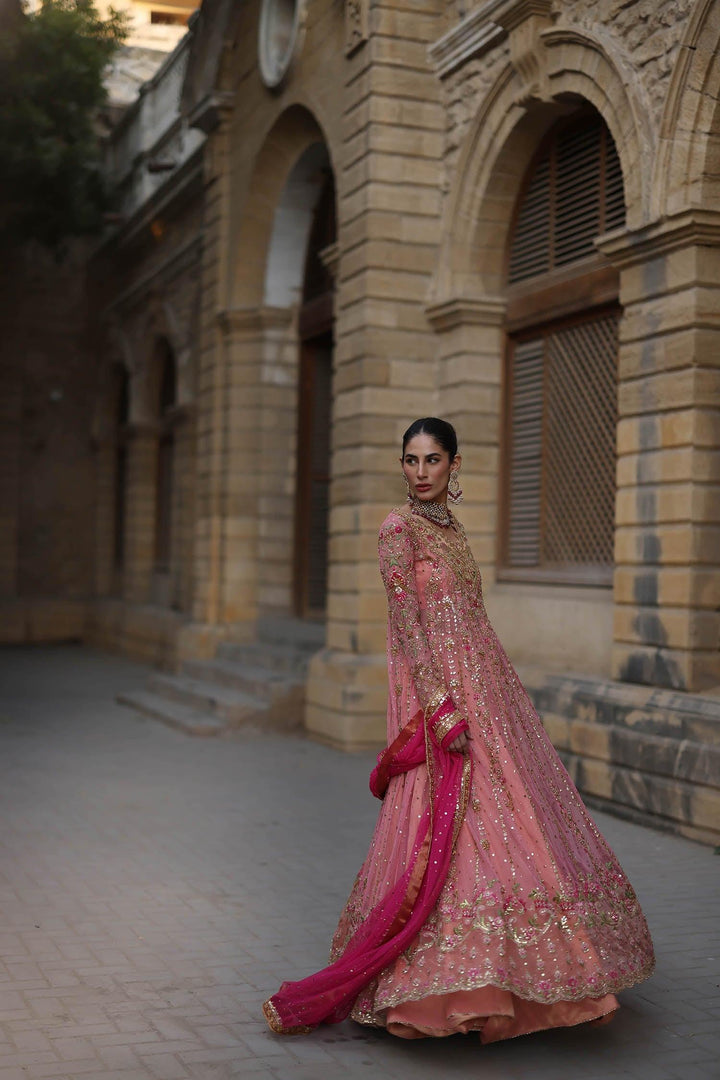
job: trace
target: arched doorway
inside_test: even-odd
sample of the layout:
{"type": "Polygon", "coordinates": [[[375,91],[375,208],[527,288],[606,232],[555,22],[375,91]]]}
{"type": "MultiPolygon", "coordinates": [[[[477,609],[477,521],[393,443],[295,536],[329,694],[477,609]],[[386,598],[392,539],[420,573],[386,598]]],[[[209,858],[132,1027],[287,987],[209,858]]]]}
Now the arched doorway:
{"type": "Polygon", "coordinates": [[[329,264],[336,238],[335,186],[332,171],[325,166],[321,190],[314,212],[305,262],[303,292],[298,324],[300,361],[299,368],[293,595],[295,613],[302,617],[324,617],[326,604],[332,401],[333,321],[333,276],[329,264]]]}
{"type": "Polygon", "coordinates": [[[272,125],[253,159],[246,198],[238,205],[233,247],[239,253],[229,283],[231,304],[221,322],[229,385],[227,397],[228,469],[218,480],[227,511],[217,525],[224,539],[217,549],[219,573],[215,599],[223,620],[253,619],[263,632],[270,624],[309,640],[320,641],[322,625],[298,628],[296,618],[321,621],[325,607],[331,418],[330,399],[335,234],[334,175],[325,137],[314,116],[301,106],[290,106],[272,125]]]}
{"type": "MultiPolygon", "coordinates": [[[[326,144],[317,132],[295,159],[275,204],[265,267],[263,320],[265,358],[261,374],[265,412],[261,439],[263,471],[259,502],[259,534],[274,541],[261,551],[258,594],[261,613],[323,620],[326,606],[332,407],[331,385],[333,360],[334,260],[336,233],[335,183],[326,144]],[[293,489],[285,500],[288,461],[294,463],[293,489]],[[281,566],[281,542],[287,554],[281,566]]],[[[304,113],[297,117],[307,126],[310,120],[304,113]]]]}

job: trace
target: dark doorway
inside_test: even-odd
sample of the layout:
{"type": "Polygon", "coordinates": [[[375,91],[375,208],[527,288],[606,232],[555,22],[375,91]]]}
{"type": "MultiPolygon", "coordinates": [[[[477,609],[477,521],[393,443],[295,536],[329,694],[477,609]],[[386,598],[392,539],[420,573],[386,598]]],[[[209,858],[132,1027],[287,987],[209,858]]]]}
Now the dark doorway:
{"type": "Polygon", "coordinates": [[[336,236],[335,191],[332,173],[329,167],[324,173],[310,233],[305,268],[303,297],[299,320],[300,347],[295,525],[295,546],[294,600],[296,614],[302,617],[325,617],[327,591],[328,541],[332,408],[333,320],[333,278],[330,265],[336,236]]]}
{"type": "Polygon", "coordinates": [[[332,334],[326,333],[301,343],[299,398],[298,463],[296,505],[296,599],[296,612],[302,616],[323,616],[326,604],[326,593],[330,468],[330,418],[331,412],[332,334]]]}
{"type": "Polygon", "coordinates": [[[170,567],[172,548],[172,525],[174,466],[174,435],[172,417],[176,394],[175,381],[175,360],[172,349],[166,340],[162,338],[157,347],[160,365],[159,396],[159,415],[160,429],[158,449],[156,496],[155,553],[155,567],[157,571],[168,573],[170,567]]]}

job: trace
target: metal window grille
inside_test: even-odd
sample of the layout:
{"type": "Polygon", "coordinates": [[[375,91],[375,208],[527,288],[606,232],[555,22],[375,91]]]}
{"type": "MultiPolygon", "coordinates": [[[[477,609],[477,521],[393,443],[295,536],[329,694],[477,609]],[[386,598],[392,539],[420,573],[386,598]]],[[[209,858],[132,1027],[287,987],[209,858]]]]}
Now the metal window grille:
{"type": "Polygon", "coordinates": [[[617,310],[514,344],[512,360],[510,467],[507,556],[510,566],[561,570],[612,566],[615,482],[616,372],[618,315],[617,310]]]}

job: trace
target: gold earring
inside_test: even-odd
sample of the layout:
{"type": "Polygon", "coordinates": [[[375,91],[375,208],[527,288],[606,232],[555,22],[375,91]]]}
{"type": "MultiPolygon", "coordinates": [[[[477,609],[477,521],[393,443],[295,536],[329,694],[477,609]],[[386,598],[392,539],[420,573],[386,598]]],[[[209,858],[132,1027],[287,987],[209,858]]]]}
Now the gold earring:
{"type": "Polygon", "coordinates": [[[448,487],[448,496],[454,504],[461,502],[463,498],[463,493],[459,483],[458,474],[459,470],[453,470],[450,475],[448,487]]]}
{"type": "Polygon", "coordinates": [[[408,502],[412,502],[412,497],[409,482],[407,476],[403,472],[403,477],[405,481],[406,487],[406,497],[408,502]]]}

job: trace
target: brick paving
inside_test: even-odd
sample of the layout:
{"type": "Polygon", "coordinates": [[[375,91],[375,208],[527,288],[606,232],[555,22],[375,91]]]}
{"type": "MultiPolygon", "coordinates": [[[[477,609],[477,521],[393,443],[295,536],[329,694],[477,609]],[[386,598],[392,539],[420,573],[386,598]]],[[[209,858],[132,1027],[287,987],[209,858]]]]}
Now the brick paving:
{"type": "Polygon", "coordinates": [[[597,818],[636,886],[650,921],[658,953],[658,972],[649,982],[622,995],[623,1010],[607,1028],[552,1031],[484,1048],[473,1036],[409,1043],[348,1023],[290,1040],[271,1035],[261,1018],[260,1003],[286,977],[299,977],[324,964],[329,938],[368,842],[378,807],[366,790],[371,754],[344,755],[294,736],[245,732],[218,739],[192,739],[114,704],[114,693],[141,685],[146,668],[75,646],[0,651],[0,1080],[221,1080],[232,1077],[308,1080],[480,1077],[484,1080],[642,1080],[716,1080],[720,1077],[719,932],[720,858],[707,848],[599,814],[597,818]]]}

